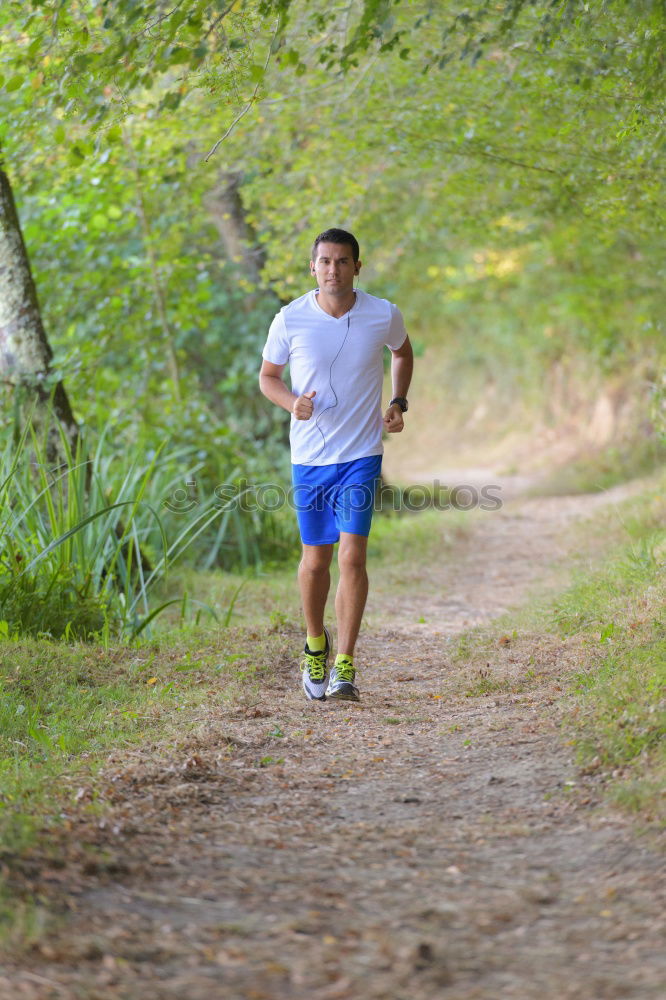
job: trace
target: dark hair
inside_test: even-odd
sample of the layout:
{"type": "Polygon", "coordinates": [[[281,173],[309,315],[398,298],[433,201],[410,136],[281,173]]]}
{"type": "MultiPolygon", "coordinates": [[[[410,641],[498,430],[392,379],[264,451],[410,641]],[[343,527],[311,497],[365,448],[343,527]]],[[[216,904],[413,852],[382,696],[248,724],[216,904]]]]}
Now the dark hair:
{"type": "Polygon", "coordinates": [[[311,257],[315,262],[318,245],[322,242],[329,242],[337,244],[346,244],[351,246],[354,262],[359,261],[360,251],[358,242],[352,234],[342,229],[336,228],[331,228],[324,231],[317,236],[313,244],[311,257]]]}

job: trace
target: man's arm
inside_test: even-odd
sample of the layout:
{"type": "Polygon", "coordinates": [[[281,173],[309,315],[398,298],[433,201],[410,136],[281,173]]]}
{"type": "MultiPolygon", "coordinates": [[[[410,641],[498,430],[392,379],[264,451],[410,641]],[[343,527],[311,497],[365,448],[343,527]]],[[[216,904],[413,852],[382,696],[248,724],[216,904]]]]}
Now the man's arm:
{"type": "Polygon", "coordinates": [[[290,390],[283,380],[282,375],[286,365],[279,365],[263,360],[259,376],[260,391],[273,403],[283,408],[288,412],[293,414],[297,419],[306,420],[312,416],[314,405],[312,401],[317,392],[313,391],[298,396],[290,390]]]}
{"type": "MultiPolygon", "coordinates": [[[[398,397],[407,398],[413,370],[413,351],[408,335],[399,349],[392,351],[391,371],[393,392],[391,398],[398,397]]],[[[397,403],[387,408],[384,418],[385,430],[389,433],[394,433],[402,431],[404,427],[403,413],[397,403]]]]}

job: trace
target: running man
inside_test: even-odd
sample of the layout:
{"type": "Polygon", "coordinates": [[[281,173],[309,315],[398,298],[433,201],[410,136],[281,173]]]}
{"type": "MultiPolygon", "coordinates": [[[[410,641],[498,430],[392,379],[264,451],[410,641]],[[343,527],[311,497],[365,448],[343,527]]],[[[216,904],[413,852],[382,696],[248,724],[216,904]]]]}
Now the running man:
{"type": "Polygon", "coordinates": [[[328,229],[315,238],[309,269],[318,286],[281,309],[270,326],[259,378],[261,392],[272,402],[291,413],[290,436],[294,498],[302,543],[298,579],[307,632],[302,663],[302,685],[307,699],[359,701],[359,692],[355,684],[354,651],[368,592],[366,557],[376,486],[380,476],[383,450],[382,430],[392,433],[402,432],[413,365],[413,353],[400,311],[393,303],[353,288],[361,267],[358,242],[352,234],[340,229],[328,229]],[[330,566],[336,541],[340,574],[335,603],[339,649],[329,676],[330,636],[323,619],[330,583],[330,566]],[[382,418],[381,403],[384,345],[391,349],[393,397],[382,418]],[[291,391],[281,377],[287,362],[290,367],[291,391]]]}

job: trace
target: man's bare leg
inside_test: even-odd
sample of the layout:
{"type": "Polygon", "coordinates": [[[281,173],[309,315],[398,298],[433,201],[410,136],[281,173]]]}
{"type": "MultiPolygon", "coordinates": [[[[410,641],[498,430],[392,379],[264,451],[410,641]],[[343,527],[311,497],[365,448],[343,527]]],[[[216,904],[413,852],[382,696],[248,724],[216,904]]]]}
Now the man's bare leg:
{"type": "Polygon", "coordinates": [[[303,544],[302,556],[298,571],[298,579],[302,604],[307,630],[307,634],[314,637],[322,635],[324,631],[324,611],[330,585],[330,567],[333,551],[333,544],[319,545],[309,545],[303,544]]]}
{"type": "Polygon", "coordinates": [[[343,532],[340,536],[338,559],[340,574],[335,603],[338,631],[338,653],[353,656],[368,593],[368,578],[366,569],[367,541],[366,536],[343,532]]]}

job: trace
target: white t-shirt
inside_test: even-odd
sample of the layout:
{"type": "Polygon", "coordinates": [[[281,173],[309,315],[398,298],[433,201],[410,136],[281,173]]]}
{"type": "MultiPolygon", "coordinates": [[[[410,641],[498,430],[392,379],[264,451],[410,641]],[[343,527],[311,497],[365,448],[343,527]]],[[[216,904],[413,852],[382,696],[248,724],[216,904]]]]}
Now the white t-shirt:
{"type": "Polygon", "coordinates": [[[272,321],[262,358],[276,365],[289,363],[292,391],[298,395],[315,390],[313,415],[308,421],[298,420],[292,415],[290,432],[291,456],[293,464],[322,465],[340,463],[383,453],[381,397],[383,378],[383,350],[385,345],[397,351],[407,337],[403,318],[398,308],[388,301],[361,291],[356,291],[356,302],[348,313],[339,318],[328,315],[318,303],[315,289],[284,306],[272,321]]]}

